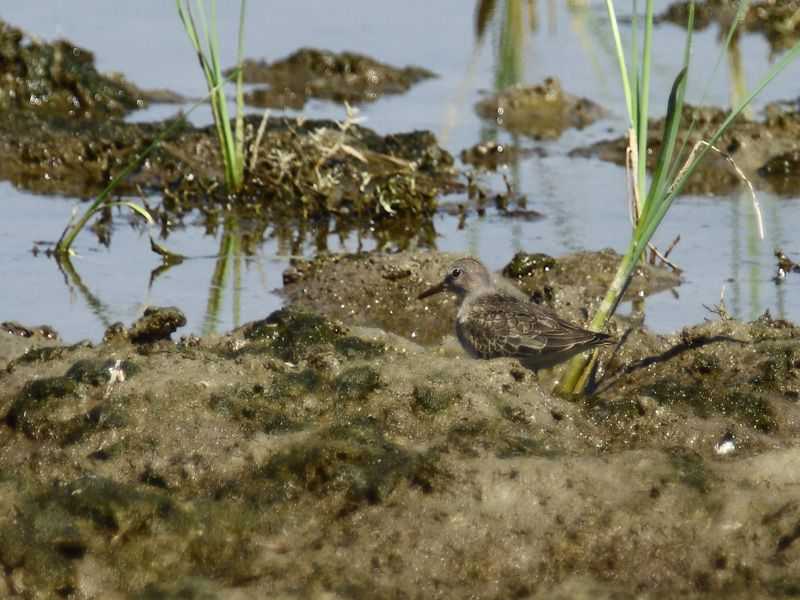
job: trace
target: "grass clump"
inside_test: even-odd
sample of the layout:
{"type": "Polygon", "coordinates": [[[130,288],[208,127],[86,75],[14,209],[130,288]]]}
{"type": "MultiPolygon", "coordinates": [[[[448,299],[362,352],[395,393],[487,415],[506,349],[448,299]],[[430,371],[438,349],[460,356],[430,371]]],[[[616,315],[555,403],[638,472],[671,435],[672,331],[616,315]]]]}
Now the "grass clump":
{"type": "Polygon", "coordinates": [[[206,80],[219,143],[222,155],[226,186],[230,194],[240,191],[244,182],[245,159],[244,142],[244,105],[242,87],[242,73],[244,28],[246,9],[246,0],[241,0],[237,59],[235,72],[236,94],[235,124],[232,130],[224,84],[227,82],[220,63],[217,28],[216,0],[209,0],[208,11],[204,0],[175,0],[175,4],[192,45],[196,52],[206,80]]]}
{"type": "MultiPolygon", "coordinates": [[[[235,124],[232,128],[224,89],[228,79],[223,75],[219,57],[215,0],[210,0],[208,11],[203,0],[195,0],[196,10],[192,11],[192,0],[175,0],[176,7],[196,52],[207,81],[210,100],[222,156],[227,193],[240,192],[244,184],[245,164],[245,149],[244,106],[242,88],[243,39],[246,6],[246,0],[242,0],[240,13],[238,55],[234,73],[236,80],[236,101],[235,124]],[[194,15],[196,11],[199,21],[199,27],[194,15]]],[[[109,197],[123,179],[127,177],[156,147],[183,124],[187,116],[203,101],[196,104],[161,133],[145,150],[141,152],[116,175],[97,196],[79,219],[69,223],[56,244],[54,253],[57,258],[67,261],[72,253],[72,243],[91,218],[104,207],[119,206],[132,210],[145,219],[149,227],[154,226],[154,220],[147,209],[131,201],[109,201],[109,197]]],[[[253,147],[253,153],[257,151],[266,121],[266,112],[253,147]]],[[[169,254],[168,250],[158,247],[157,252],[169,254]]],[[[151,236],[152,245],[157,245],[151,236]]]]}

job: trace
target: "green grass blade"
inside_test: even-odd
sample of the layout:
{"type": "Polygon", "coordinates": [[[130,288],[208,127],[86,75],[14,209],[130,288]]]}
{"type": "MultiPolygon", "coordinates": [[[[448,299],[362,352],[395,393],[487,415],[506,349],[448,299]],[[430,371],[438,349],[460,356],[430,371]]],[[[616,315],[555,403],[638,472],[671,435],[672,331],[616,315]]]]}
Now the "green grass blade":
{"type": "Polygon", "coordinates": [[[689,4],[689,13],[687,23],[687,32],[684,48],[683,67],[673,84],[668,101],[661,147],[655,166],[647,197],[640,216],[640,220],[647,220],[654,209],[662,200],[668,183],[672,178],[666,176],[667,171],[671,173],[671,169],[678,131],[680,127],[683,110],[687,77],[691,53],[695,6],[695,0],[691,0],[689,4]]]}
{"type": "Polygon", "coordinates": [[[644,41],[642,52],[641,77],[641,86],[637,128],[638,156],[638,175],[637,179],[639,191],[639,197],[643,202],[646,197],[647,186],[646,173],[648,136],[649,100],[652,45],[653,10],[653,0],[647,0],[646,5],[644,41]]]}
{"type": "MultiPolygon", "coordinates": [[[[780,59],[727,117],[703,146],[694,148],[689,156],[692,162],[681,164],[677,159],[671,162],[668,152],[675,147],[685,91],[691,39],[688,39],[684,54],[684,68],[674,82],[668,103],[663,144],[649,197],[642,215],[635,228],[628,247],[609,288],[589,326],[592,331],[600,331],[618,305],[632,277],[637,263],[672,204],[713,146],[759,93],[800,54],[799,42],[780,59]],[[670,172],[664,177],[665,168],[670,172]]],[[[573,393],[582,391],[582,373],[589,361],[584,354],[574,358],[560,386],[562,392],[573,393]]],[[[694,1],[691,2],[690,27],[686,37],[692,36],[694,1]]],[[[641,127],[643,114],[634,103],[634,110],[639,110],[637,124],[641,127]]],[[[643,61],[643,74],[650,68],[646,57],[643,61]]],[[[641,102],[644,95],[643,90],[636,98],[641,102]]],[[[646,88],[647,84],[643,83],[641,87],[646,88]]]]}
{"type": "Polygon", "coordinates": [[[144,218],[149,226],[153,226],[155,223],[154,219],[146,209],[131,201],[116,201],[106,203],[105,206],[121,206],[129,208],[144,218]]]}
{"type": "MultiPolygon", "coordinates": [[[[668,175],[662,181],[662,186],[658,193],[662,195],[667,181],[673,181],[675,176],[677,165],[679,165],[690,136],[697,119],[696,113],[693,113],[691,121],[675,160],[671,164],[667,164],[668,170],[668,175]]],[[[695,0],[690,0],[689,7],[689,12],[687,22],[687,34],[685,43],[683,65],[687,72],[688,78],[688,71],[691,55],[692,39],[694,28],[696,4],[695,0]]],[[[680,99],[679,124],[683,114],[683,102],[685,95],[685,88],[684,92],[680,99]]],[[[710,83],[714,76],[712,72],[708,85],[704,93],[703,100],[699,103],[702,105],[704,101],[705,95],[710,87],[710,83]]],[[[723,54],[721,51],[718,56],[718,60],[715,71],[723,54]]],[[[730,32],[735,31],[735,22],[731,28],[730,32]]],[[[674,154],[674,143],[672,153],[674,154]]]]}
{"type": "MultiPolygon", "coordinates": [[[[55,251],[56,255],[64,256],[69,254],[75,238],[93,215],[105,204],[105,200],[121,181],[131,173],[148,155],[180,126],[184,124],[190,114],[207,100],[208,96],[196,102],[159,135],[140,153],[117,174],[95,198],[79,220],[72,227],[68,227],[62,234],[56,245],[55,251]]],[[[212,90],[209,95],[216,90],[212,90]]]]}
{"type": "Polygon", "coordinates": [[[689,177],[692,175],[711,148],[744,110],[763,90],[766,86],[786,68],[800,53],[800,43],[798,43],[779,60],[741,102],[737,108],[731,112],[707,142],[708,144],[695,158],[687,169],[680,174],[680,179],[676,183],[667,198],[670,202],[680,193],[689,177]]]}
{"type": "MultiPolygon", "coordinates": [[[[694,28],[696,5],[696,0],[690,0],[689,7],[689,12],[687,20],[687,36],[684,47],[683,67],[688,70],[691,57],[692,39],[694,28]]],[[[719,53],[718,62],[722,56],[722,52],[719,53]]],[[[735,30],[735,26],[733,26],[731,32],[735,30]]]]}
{"type": "Polygon", "coordinates": [[[641,218],[646,219],[648,214],[652,211],[652,207],[662,200],[667,183],[665,176],[670,166],[680,125],[688,71],[688,67],[685,66],[674,81],[668,101],[661,146],[654,170],[646,203],[641,218]]]}
{"type": "Polygon", "coordinates": [[[632,106],[633,101],[629,78],[617,20],[613,3],[613,0],[606,0],[606,7],[612,31],[612,35],[617,55],[618,67],[620,72],[627,110],[630,122],[632,128],[634,125],[633,109],[632,106]]]}
{"type": "MultiPolygon", "coordinates": [[[[214,118],[216,132],[222,150],[223,147],[224,133],[221,124],[221,118],[219,108],[219,99],[216,90],[219,82],[215,82],[206,53],[200,41],[203,38],[207,39],[207,35],[201,35],[191,9],[190,0],[184,0],[185,6],[178,0],[174,0],[185,29],[196,52],[210,93],[209,98],[214,118]]],[[[201,24],[207,31],[204,7],[201,2],[198,12],[200,16],[201,24]]],[[[224,101],[224,94],[222,100],[224,101]]]]}
{"type": "MultiPolygon", "coordinates": [[[[748,4],[747,0],[742,0],[728,30],[724,43],[709,77],[707,83],[698,105],[704,105],[712,83],[715,78],[724,55],[724,51],[728,49],[748,4]]],[[[677,157],[670,170],[667,180],[672,181],[675,177],[683,162],[683,157],[692,132],[696,124],[697,118],[696,114],[693,115],[677,157]]],[[[690,7],[689,17],[687,21],[687,35],[691,34],[693,30],[696,0],[691,0],[690,7]]],[[[688,65],[689,55],[689,48],[685,50],[684,62],[688,65]]]]}
{"type": "Polygon", "coordinates": [[[679,195],[691,176],[699,166],[712,147],[742,112],[766,86],[800,54],[800,43],[798,43],[777,63],[770,70],[752,90],[736,109],[732,111],[702,148],[695,156],[692,161],[684,170],[680,171],[678,179],[674,183],[662,202],[656,206],[651,218],[641,224],[642,228],[637,245],[643,251],[649,241],[666,214],[675,198],[679,195]]]}
{"type": "MultiPolygon", "coordinates": [[[[197,11],[200,27],[193,21],[189,0],[185,0],[188,8],[180,13],[195,47],[201,47],[200,39],[205,40],[206,48],[198,50],[209,90],[215,90],[210,99],[218,140],[223,162],[223,169],[227,188],[229,192],[239,191],[243,183],[244,161],[244,146],[243,97],[240,99],[241,91],[240,70],[236,71],[237,83],[237,118],[236,129],[241,131],[235,135],[231,125],[224,84],[228,80],[223,75],[219,55],[216,0],[210,0],[208,12],[204,0],[196,0],[197,11]]],[[[241,63],[243,50],[244,0],[242,4],[243,12],[240,19],[239,62],[241,63]]]]}
{"type": "Polygon", "coordinates": [[[633,11],[631,25],[631,47],[630,51],[631,61],[631,74],[632,78],[631,82],[632,104],[632,127],[636,133],[639,129],[640,99],[639,66],[638,29],[638,5],[636,0],[632,1],[633,11]]]}
{"type": "Polygon", "coordinates": [[[244,117],[243,84],[244,38],[244,32],[246,17],[246,0],[242,0],[240,11],[239,36],[237,58],[236,99],[236,118],[235,129],[237,189],[242,188],[245,162],[244,117]]]}
{"type": "MultiPolygon", "coordinates": [[[[219,125],[222,130],[222,136],[220,140],[225,173],[226,185],[229,191],[233,191],[234,182],[233,169],[234,152],[233,147],[233,138],[224,87],[219,87],[216,96],[219,118],[219,125]]],[[[203,0],[199,0],[200,11],[202,24],[206,35],[212,78],[215,84],[224,80],[219,59],[219,51],[217,31],[216,0],[210,0],[210,7],[211,17],[209,26],[206,19],[203,0]]]]}
{"type": "MultiPolygon", "coordinates": [[[[191,8],[190,0],[185,0],[186,9],[184,11],[179,8],[184,25],[197,54],[207,82],[210,90],[213,83],[207,57],[206,55],[207,51],[202,44],[202,39],[193,15],[191,8]]],[[[180,3],[180,0],[175,1],[180,3]]]]}
{"type": "Polygon", "coordinates": [[[175,0],[175,4],[185,29],[196,52],[202,57],[202,52],[197,35],[197,31],[189,12],[188,1],[185,9],[181,0],[175,0]]]}

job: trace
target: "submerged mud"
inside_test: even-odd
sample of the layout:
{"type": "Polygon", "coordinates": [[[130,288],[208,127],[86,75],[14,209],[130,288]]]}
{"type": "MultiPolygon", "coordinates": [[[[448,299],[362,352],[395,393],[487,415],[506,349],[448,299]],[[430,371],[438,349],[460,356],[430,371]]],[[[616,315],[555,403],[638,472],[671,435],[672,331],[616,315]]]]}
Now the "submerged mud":
{"type": "MultiPolygon", "coordinates": [[[[718,141],[688,181],[684,191],[699,194],[727,194],[745,185],[742,174],[758,189],[766,189],[778,193],[795,194],[800,188],[800,178],[796,169],[800,135],[800,111],[794,103],[775,103],[767,106],[763,120],[757,121],[740,116],[718,141]]],[[[700,108],[685,106],[676,148],[686,142],[685,161],[693,147],[698,153],[702,148],[701,142],[708,140],[727,117],[729,113],[718,108],[700,108]]],[[[577,156],[594,157],[624,165],[628,141],[625,136],[616,139],[598,142],[588,147],[573,150],[570,155],[577,156]]],[[[651,120],[648,126],[648,153],[646,160],[648,169],[652,170],[659,155],[665,119],[651,120]]]]}
{"type": "MultiPolygon", "coordinates": [[[[664,337],[616,320],[617,346],[603,352],[595,396],[563,399],[549,390],[560,369],[535,375],[509,360],[475,361],[432,340],[427,348],[397,334],[349,325],[295,304],[223,336],[168,341],[159,323],[179,324],[175,311],[155,312],[130,330],[152,323],[158,339],[108,336],[109,342],[27,351],[0,373],[0,411],[5,416],[0,441],[0,502],[7,517],[0,524],[0,593],[5,597],[304,597],[326,595],[345,598],[450,597],[502,598],[599,597],[716,597],[791,596],[800,584],[796,547],[800,363],[797,326],[765,317],[754,323],[713,321],[664,337]]],[[[379,271],[381,277],[418,293],[416,281],[432,277],[449,256],[400,255],[383,264],[379,255],[350,259],[350,273],[379,271]]],[[[345,280],[336,289],[362,287],[363,281],[345,280]]]]}
{"type": "Polygon", "coordinates": [[[502,144],[492,140],[488,140],[479,143],[470,148],[464,149],[460,154],[460,158],[462,162],[487,171],[495,170],[502,166],[511,165],[517,163],[520,159],[529,157],[535,153],[532,149],[520,148],[511,144],[502,144]]]}

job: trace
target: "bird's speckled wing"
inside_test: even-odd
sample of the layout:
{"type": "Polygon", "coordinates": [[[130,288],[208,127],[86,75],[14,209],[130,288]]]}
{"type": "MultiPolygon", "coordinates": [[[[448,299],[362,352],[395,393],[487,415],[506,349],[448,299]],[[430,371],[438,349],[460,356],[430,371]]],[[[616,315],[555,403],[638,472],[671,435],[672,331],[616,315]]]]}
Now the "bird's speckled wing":
{"type": "Polygon", "coordinates": [[[474,354],[481,358],[510,357],[521,359],[542,357],[550,355],[564,355],[574,354],[595,345],[605,343],[609,336],[588,331],[572,325],[549,311],[529,302],[499,294],[491,294],[474,300],[466,313],[457,320],[456,328],[459,339],[474,354]]]}

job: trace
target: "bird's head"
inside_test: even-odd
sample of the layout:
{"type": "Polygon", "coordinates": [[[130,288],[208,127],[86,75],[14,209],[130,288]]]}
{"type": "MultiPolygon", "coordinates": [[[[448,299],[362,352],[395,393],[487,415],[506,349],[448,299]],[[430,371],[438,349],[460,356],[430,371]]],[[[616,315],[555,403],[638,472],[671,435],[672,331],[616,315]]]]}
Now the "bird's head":
{"type": "Polygon", "coordinates": [[[462,301],[468,295],[491,287],[491,280],[489,272],[481,262],[471,257],[467,257],[456,261],[452,263],[442,281],[419,295],[417,299],[422,299],[446,290],[456,293],[462,301]]]}

